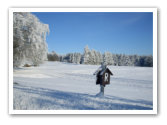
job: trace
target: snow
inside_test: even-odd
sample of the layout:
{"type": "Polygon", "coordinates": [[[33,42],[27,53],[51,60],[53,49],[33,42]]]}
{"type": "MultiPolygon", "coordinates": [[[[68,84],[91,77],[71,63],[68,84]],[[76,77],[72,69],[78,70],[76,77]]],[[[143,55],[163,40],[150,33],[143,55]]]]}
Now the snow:
{"type": "Polygon", "coordinates": [[[100,90],[100,86],[95,84],[96,76],[92,74],[101,66],[97,65],[86,65],[74,64],[58,62],[46,62],[38,67],[23,67],[14,69],[13,99],[13,106],[14,110],[152,110],[153,108],[153,69],[149,67],[141,67],[119,66],[110,66],[108,67],[114,75],[111,76],[110,85],[106,85],[104,93],[104,97],[97,96],[100,90]]]}

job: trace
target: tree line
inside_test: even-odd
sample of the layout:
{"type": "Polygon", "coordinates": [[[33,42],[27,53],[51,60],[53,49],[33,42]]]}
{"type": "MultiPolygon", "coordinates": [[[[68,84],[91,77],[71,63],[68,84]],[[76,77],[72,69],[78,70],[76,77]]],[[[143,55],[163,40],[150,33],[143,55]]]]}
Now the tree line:
{"type": "Polygon", "coordinates": [[[108,65],[123,66],[137,66],[148,67],[152,67],[153,65],[153,59],[152,55],[144,56],[134,55],[116,54],[112,54],[111,52],[107,52],[103,53],[103,54],[99,52],[94,50],[90,50],[88,46],[87,45],[84,49],[84,53],[83,54],[79,53],[69,53],[65,55],[59,55],[54,52],[48,53],[48,60],[51,61],[56,61],[72,63],[81,64],[99,65],[100,64],[103,62],[108,65]]]}
{"type": "Polygon", "coordinates": [[[46,36],[48,32],[49,34],[49,26],[50,25],[41,23],[39,19],[34,15],[32,13],[26,12],[14,12],[13,15],[13,67],[17,67],[26,65],[26,64],[30,65],[37,66],[41,63],[46,60],[53,61],[69,62],[70,63],[83,64],[98,65],[104,62],[108,65],[129,66],[147,66],[152,67],[153,65],[153,59],[152,55],[148,56],[129,55],[121,54],[113,54],[109,52],[101,53],[92,49],[91,51],[87,45],[84,49],[84,53],[69,53],[65,55],[59,55],[55,53],[57,52],[48,53],[48,49],[46,41],[46,36]]]}

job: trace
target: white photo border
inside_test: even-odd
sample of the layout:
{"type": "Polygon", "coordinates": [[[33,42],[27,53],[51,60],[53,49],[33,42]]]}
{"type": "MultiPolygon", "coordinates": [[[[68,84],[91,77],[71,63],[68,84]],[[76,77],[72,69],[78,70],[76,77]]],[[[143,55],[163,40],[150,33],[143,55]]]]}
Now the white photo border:
{"type": "Polygon", "coordinates": [[[158,108],[157,101],[157,55],[157,8],[9,8],[9,114],[157,114],[157,106],[158,108]],[[153,14],[153,110],[14,110],[13,107],[13,12],[152,12],[153,14]]]}

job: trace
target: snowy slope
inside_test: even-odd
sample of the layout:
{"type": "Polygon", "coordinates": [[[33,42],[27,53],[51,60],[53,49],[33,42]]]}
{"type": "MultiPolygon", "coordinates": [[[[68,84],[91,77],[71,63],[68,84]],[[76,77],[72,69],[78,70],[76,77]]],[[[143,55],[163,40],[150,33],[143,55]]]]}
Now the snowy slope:
{"type": "Polygon", "coordinates": [[[96,96],[100,89],[95,83],[96,76],[93,76],[94,71],[100,66],[88,65],[81,65],[65,63],[57,62],[46,62],[39,67],[26,67],[22,68],[14,69],[14,83],[18,83],[13,85],[13,105],[14,109],[23,110],[21,109],[34,110],[32,109],[41,110],[45,109],[54,110],[70,109],[75,110],[75,109],[84,110],[120,110],[124,109],[131,110],[133,109],[138,110],[152,110],[153,106],[152,104],[153,100],[153,90],[152,92],[153,84],[152,75],[153,69],[145,67],[111,66],[108,68],[113,72],[114,76],[111,77],[110,85],[105,86],[105,96],[102,98],[96,96]]]}

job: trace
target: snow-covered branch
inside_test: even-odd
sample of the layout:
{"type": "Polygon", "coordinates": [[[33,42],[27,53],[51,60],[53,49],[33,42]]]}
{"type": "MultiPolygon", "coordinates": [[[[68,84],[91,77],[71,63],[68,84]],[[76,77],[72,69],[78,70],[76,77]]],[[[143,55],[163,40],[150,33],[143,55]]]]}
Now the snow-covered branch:
{"type": "Polygon", "coordinates": [[[49,34],[49,26],[46,24],[41,23],[37,17],[32,14],[28,12],[14,12],[13,15],[13,66],[15,67],[23,65],[27,63],[31,64],[32,65],[38,65],[47,59],[47,54],[48,50],[46,40],[46,36],[48,32],[49,34]]]}

